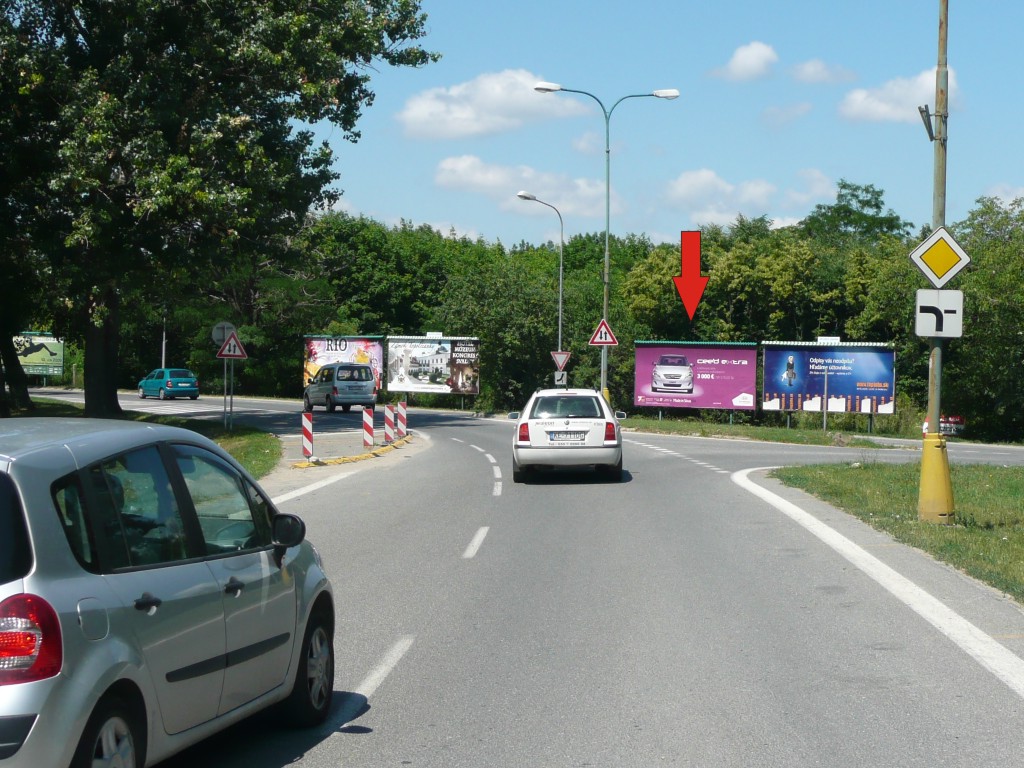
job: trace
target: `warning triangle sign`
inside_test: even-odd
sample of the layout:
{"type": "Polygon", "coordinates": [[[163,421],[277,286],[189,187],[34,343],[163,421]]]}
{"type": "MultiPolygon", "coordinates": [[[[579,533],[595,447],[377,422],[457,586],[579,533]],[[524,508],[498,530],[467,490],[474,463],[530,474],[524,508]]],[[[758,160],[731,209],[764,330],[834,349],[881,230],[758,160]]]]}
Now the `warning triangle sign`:
{"type": "Polygon", "coordinates": [[[602,319],[593,334],[588,345],[599,346],[617,346],[618,342],[606,320],[602,319]]]}
{"type": "Polygon", "coordinates": [[[225,340],[218,353],[216,358],[237,359],[247,359],[247,354],[243,346],[233,330],[225,340]]]}

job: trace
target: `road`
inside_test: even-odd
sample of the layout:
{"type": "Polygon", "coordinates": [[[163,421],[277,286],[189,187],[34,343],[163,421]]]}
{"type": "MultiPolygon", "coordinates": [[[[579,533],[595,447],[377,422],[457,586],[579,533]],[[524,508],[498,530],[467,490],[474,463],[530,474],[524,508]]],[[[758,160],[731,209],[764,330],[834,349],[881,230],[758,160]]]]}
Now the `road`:
{"type": "MultiPolygon", "coordinates": [[[[270,716],[256,717],[162,764],[162,768],[460,766],[1002,766],[1018,764],[1024,740],[1024,611],[1002,596],[798,492],[775,484],[755,468],[794,462],[916,460],[915,451],[827,449],[628,433],[623,483],[602,482],[588,473],[549,475],[527,484],[511,483],[510,421],[410,412],[413,443],[381,460],[344,466],[333,484],[282,501],[281,508],[301,514],[335,584],[339,617],[335,707],[326,726],[310,733],[278,729],[270,716]]],[[[1018,450],[969,446],[958,460],[1021,463],[1018,450]]]]}

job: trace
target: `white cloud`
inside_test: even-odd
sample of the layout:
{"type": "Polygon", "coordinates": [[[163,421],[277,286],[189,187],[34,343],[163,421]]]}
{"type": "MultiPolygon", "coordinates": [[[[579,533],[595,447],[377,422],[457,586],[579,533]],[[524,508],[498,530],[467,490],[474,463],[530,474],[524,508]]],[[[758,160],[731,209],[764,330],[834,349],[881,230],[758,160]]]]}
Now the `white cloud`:
{"type": "Polygon", "coordinates": [[[688,214],[692,223],[697,226],[708,224],[731,225],[740,214],[752,218],[767,215],[776,227],[787,226],[805,217],[812,203],[827,200],[834,196],[835,186],[823,173],[815,169],[805,169],[798,172],[796,182],[792,188],[781,190],[774,184],[762,179],[752,179],[731,183],[710,169],[705,168],[682,173],[667,186],[666,198],[673,207],[688,214]]]}
{"type": "Polygon", "coordinates": [[[669,198],[688,207],[693,203],[711,198],[721,199],[730,197],[735,188],[710,169],[700,169],[693,171],[685,171],[669,184],[668,191],[669,198]]]}
{"type": "Polygon", "coordinates": [[[759,41],[755,41],[736,49],[725,67],[715,70],[714,74],[728,80],[739,81],[747,81],[762,78],[768,75],[773,64],[778,61],[778,56],[771,46],[759,41]]]}
{"type": "MultiPolygon", "coordinates": [[[[840,104],[839,113],[849,120],[883,122],[918,122],[920,118],[918,107],[929,103],[934,110],[935,94],[935,68],[923,71],[913,78],[896,78],[885,83],[881,87],[870,89],[856,89],[848,93],[840,104]]],[[[956,103],[959,94],[954,71],[949,69],[949,95],[951,103],[956,103]]]]}
{"type": "MultiPolygon", "coordinates": [[[[518,210],[528,214],[543,215],[543,211],[534,211],[515,196],[518,191],[525,190],[557,208],[563,216],[596,217],[603,218],[605,210],[605,190],[603,181],[588,179],[573,179],[565,175],[539,171],[528,166],[508,166],[489,164],[472,154],[447,158],[439,162],[434,179],[439,186],[485,196],[498,202],[503,209],[518,210]]],[[[611,207],[614,213],[621,210],[621,200],[612,190],[611,207]]]]}
{"type": "Polygon", "coordinates": [[[495,134],[517,130],[530,120],[585,114],[588,107],[575,99],[559,98],[537,92],[532,88],[541,79],[527,70],[517,69],[483,74],[469,81],[445,88],[433,88],[411,97],[397,116],[408,136],[432,139],[454,139],[495,134]]]}
{"type": "Polygon", "coordinates": [[[854,73],[841,67],[829,65],[820,59],[813,59],[796,65],[792,70],[793,77],[800,82],[816,84],[821,83],[835,83],[844,82],[854,79],[854,73]]]}
{"type": "Polygon", "coordinates": [[[1024,198],[1024,187],[1002,183],[990,186],[985,192],[985,196],[998,198],[1005,204],[1009,204],[1016,200],[1024,198]]]}

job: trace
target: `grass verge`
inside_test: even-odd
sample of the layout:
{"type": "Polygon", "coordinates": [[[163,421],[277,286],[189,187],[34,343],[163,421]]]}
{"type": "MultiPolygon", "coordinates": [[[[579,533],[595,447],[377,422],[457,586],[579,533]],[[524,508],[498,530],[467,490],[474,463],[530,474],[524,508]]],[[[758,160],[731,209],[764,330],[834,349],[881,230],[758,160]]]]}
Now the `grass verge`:
{"type": "Polygon", "coordinates": [[[785,484],[800,488],[907,544],[926,552],[1024,603],[1024,468],[980,465],[951,465],[950,472],[954,495],[955,525],[941,525],[919,521],[917,510],[921,470],[920,463],[905,464],[857,463],[848,465],[819,465],[781,468],[771,473],[785,484]]]}
{"type": "Polygon", "coordinates": [[[730,424],[678,419],[662,419],[640,416],[631,416],[622,423],[625,430],[704,437],[717,437],[810,445],[838,445],[878,449],[885,447],[873,441],[854,434],[818,429],[785,428],[742,424],[730,424]]]}
{"type": "MultiPolygon", "coordinates": [[[[236,425],[228,431],[219,420],[191,419],[126,411],[119,418],[127,420],[162,424],[185,428],[210,438],[229,453],[256,478],[265,477],[278,463],[282,454],[281,442],[272,434],[250,427],[236,425]]],[[[60,401],[35,399],[33,411],[18,411],[13,415],[28,417],[83,417],[83,406],[60,401]]]]}

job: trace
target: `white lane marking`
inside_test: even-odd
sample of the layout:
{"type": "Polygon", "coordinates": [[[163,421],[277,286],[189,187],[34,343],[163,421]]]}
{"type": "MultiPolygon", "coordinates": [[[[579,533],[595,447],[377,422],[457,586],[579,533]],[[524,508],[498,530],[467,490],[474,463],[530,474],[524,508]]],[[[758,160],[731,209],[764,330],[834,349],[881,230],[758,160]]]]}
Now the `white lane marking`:
{"type": "Polygon", "coordinates": [[[414,635],[408,635],[402,637],[395,643],[382,660],[358,686],[355,691],[368,699],[375,693],[377,689],[394,669],[405,654],[411,647],[415,639],[414,635]]]}
{"type": "Polygon", "coordinates": [[[880,561],[860,547],[796,505],[757,485],[748,478],[749,473],[776,467],[763,467],[738,471],[731,476],[736,484],[765,501],[803,527],[841,555],[928,622],[1005,684],[1019,696],[1024,698],[1024,661],[977,627],[911,581],[880,561]]]}
{"type": "Polygon", "coordinates": [[[488,453],[486,456],[490,463],[494,464],[498,463],[497,462],[496,458],[492,455],[488,453]]]}
{"type": "Polygon", "coordinates": [[[463,443],[464,441],[458,438],[454,438],[453,436],[452,440],[459,443],[463,443]]]}
{"type": "Polygon", "coordinates": [[[496,497],[501,496],[502,492],[502,484],[500,481],[494,483],[492,495],[496,497]]]}
{"type": "Polygon", "coordinates": [[[486,536],[489,530],[489,527],[481,527],[477,532],[466,549],[462,556],[465,559],[472,559],[476,555],[486,536]]]}
{"type": "Polygon", "coordinates": [[[492,468],[495,479],[500,479],[502,476],[501,470],[499,466],[495,464],[492,468]]]}
{"type": "Polygon", "coordinates": [[[271,499],[275,505],[279,505],[302,495],[307,494],[351,476],[355,472],[348,472],[339,474],[286,493],[271,499]]]}

